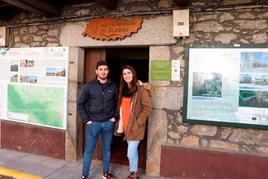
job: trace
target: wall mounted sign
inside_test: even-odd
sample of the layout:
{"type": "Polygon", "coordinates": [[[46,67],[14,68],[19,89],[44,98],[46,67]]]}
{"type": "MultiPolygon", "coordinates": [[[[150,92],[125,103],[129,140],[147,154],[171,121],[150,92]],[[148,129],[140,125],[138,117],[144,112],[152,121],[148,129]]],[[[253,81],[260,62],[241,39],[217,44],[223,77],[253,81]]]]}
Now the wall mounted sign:
{"type": "Polygon", "coordinates": [[[34,48],[12,48],[4,50],[0,49],[0,110],[0,119],[8,120],[36,125],[44,126],[53,128],[66,129],[67,118],[68,80],[69,48],[67,47],[36,47],[34,48]]]}
{"type": "Polygon", "coordinates": [[[135,33],[141,28],[143,20],[142,18],[121,19],[111,18],[99,18],[97,19],[91,20],[87,25],[84,32],[83,31],[82,35],[91,37],[97,40],[112,40],[123,39],[126,37],[130,36],[134,33],[135,33]]]}
{"type": "Polygon", "coordinates": [[[230,46],[226,47],[190,47],[188,51],[187,70],[185,80],[184,116],[183,121],[193,123],[205,123],[218,125],[222,125],[238,127],[253,127],[263,129],[268,129],[268,50],[267,45],[251,46],[244,45],[244,47],[235,48],[230,46]]]}
{"type": "Polygon", "coordinates": [[[171,61],[169,60],[155,60],[157,61],[152,61],[151,64],[151,80],[169,81],[171,80],[171,61]]]}
{"type": "Polygon", "coordinates": [[[171,75],[171,81],[180,81],[180,60],[172,60],[171,75]]]}

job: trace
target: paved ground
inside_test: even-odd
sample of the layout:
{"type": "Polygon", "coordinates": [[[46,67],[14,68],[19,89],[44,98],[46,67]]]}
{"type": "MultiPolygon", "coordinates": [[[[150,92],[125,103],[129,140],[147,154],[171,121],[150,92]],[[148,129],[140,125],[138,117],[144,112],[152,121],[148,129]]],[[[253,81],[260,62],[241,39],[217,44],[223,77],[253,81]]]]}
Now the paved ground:
{"type": "MultiPolygon", "coordinates": [[[[77,162],[61,160],[53,158],[25,153],[9,150],[4,149],[0,149],[0,167],[11,169],[24,172],[33,175],[40,176],[46,179],[79,179],[81,175],[82,161],[77,161],[77,162]]],[[[124,165],[111,164],[111,170],[115,175],[117,179],[124,179],[128,174],[128,167],[124,165]]],[[[90,179],[101,179],[102,167],[102,161],[93,161],[91,168],[91,172],[90,179]]],[[[144,172],[140,170],[141,176],[140,174],[140,179],[168,179],[161,177],[150,177],[143,174],[144,172]]],[[[19,179],[28,179],[26,178],[16,178],[19,179]]]]}

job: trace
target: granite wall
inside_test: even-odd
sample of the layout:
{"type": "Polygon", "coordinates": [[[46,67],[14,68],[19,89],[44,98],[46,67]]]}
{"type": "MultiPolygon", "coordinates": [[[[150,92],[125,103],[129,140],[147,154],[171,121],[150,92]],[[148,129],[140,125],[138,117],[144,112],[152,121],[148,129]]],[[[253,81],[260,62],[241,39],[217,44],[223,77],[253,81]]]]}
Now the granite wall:
{"type": "MultiPolygon", "coordinates": [[[[66,18],[48,18],[26,13],[21,14],[10,22],[3,24],[10,27],[10,47],[58,46],[74,46],[73,53],[72,63],[70,63],[70,71],[77,76],[81,72],[83,63],[83,48],[88,47],[141,46],[150,46],[150,61],[162,59],[168,60],[175,59],[179,59],[181,64],[181,79],[179,82],[161,81],[150,81],[154,89],[154,95],[152,99],[154,109],[149,121],[149,128],[146,172],[150,175],[159,175],[160,157],[161,146],[166,145],[204,147],[210,149],[219,149],[225,151],[233,151],[257,155],[261,154],[268,157],[268,132],[263,130],[237,128],[202,125],[193,125],[182,122],[182,117],[180,114],[180,109],[183,105],[185,62],[184,52],[188,45],[193,44],[200,44],[205,45],[216,44],[218,45],[240,43],[241,44],[267,44],[268,40],[268,17],[267,6],[251,6],[247,4],[253,2],[249,0],[232,1],[226,0],[210,1],[206,0],[192,1],[190,12],[190,36],[182,38],[174,38],[172,35],[172,9],[179,9],[172,0],[159,0],[151,1],[141,0],[137,1],[131,0],[120,0],[116,11],[108,10],[98,4],[92,3],[77,5],[70,7],[64,7],[62,13],[66,18]],[[125,39],[118,41],[98,41],[81,35],[86,24],[91,19],[103,16],[108,17],[143,17],[144,21],[142,29],[137,33],[125,39]]],[[[76,76],[74,79],[70,80],[69,88],[69,92],[74,94],[69,95],[69,110],[68,127],[71,122],[77,123],[77,112],[75,107],[76,97],[79,91],[82,80],[76,76]]],[[[71,149],[69,158],[74,159],[73,155],[78,156],[71,151],[76,150],[79,143],[79,128],[76,126],[68,130],[67,142],[71,149]]]]}

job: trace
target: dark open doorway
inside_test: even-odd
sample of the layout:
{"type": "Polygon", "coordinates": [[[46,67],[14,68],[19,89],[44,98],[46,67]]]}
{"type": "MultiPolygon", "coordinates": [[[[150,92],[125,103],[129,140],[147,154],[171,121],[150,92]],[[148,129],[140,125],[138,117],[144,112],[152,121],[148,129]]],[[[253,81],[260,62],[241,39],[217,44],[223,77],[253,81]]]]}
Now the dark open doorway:
{"type": "MultiPolygon", "coordinates": [[[[106,59],[109,65],[110,69],[110,74],[109,78],[116,83],[119,88],[120,79],[121,67],[125,65],[129,65],[133,66],[137,73],[138,79],[144,82],[148,82],[149,74],[149,48],[110,48],[106,50],[106,59]]],[[[124,164],[128,165],[127,152],[127,142],[123,141],[123,137],[113,137],[111,162],[117,163],[124,164]]],[[[147,132],[144,140],[142,140],[139,146],[139,168],[146,168],[146,154],[147,132]]]]}

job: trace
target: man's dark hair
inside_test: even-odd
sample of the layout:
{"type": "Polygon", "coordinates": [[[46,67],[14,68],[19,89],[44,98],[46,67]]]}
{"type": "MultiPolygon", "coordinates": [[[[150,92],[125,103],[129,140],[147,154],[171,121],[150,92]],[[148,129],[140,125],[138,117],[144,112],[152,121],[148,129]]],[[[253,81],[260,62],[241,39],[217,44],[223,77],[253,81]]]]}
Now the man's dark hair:
{"type": "Polygon", "coordinates": [[[106,61],[102,60],[100,61],[98,61],[96,65],[96,70],[97,70],[99,66],[106,65],[108,68],[109,69],[108,63],[106,61]]]}

